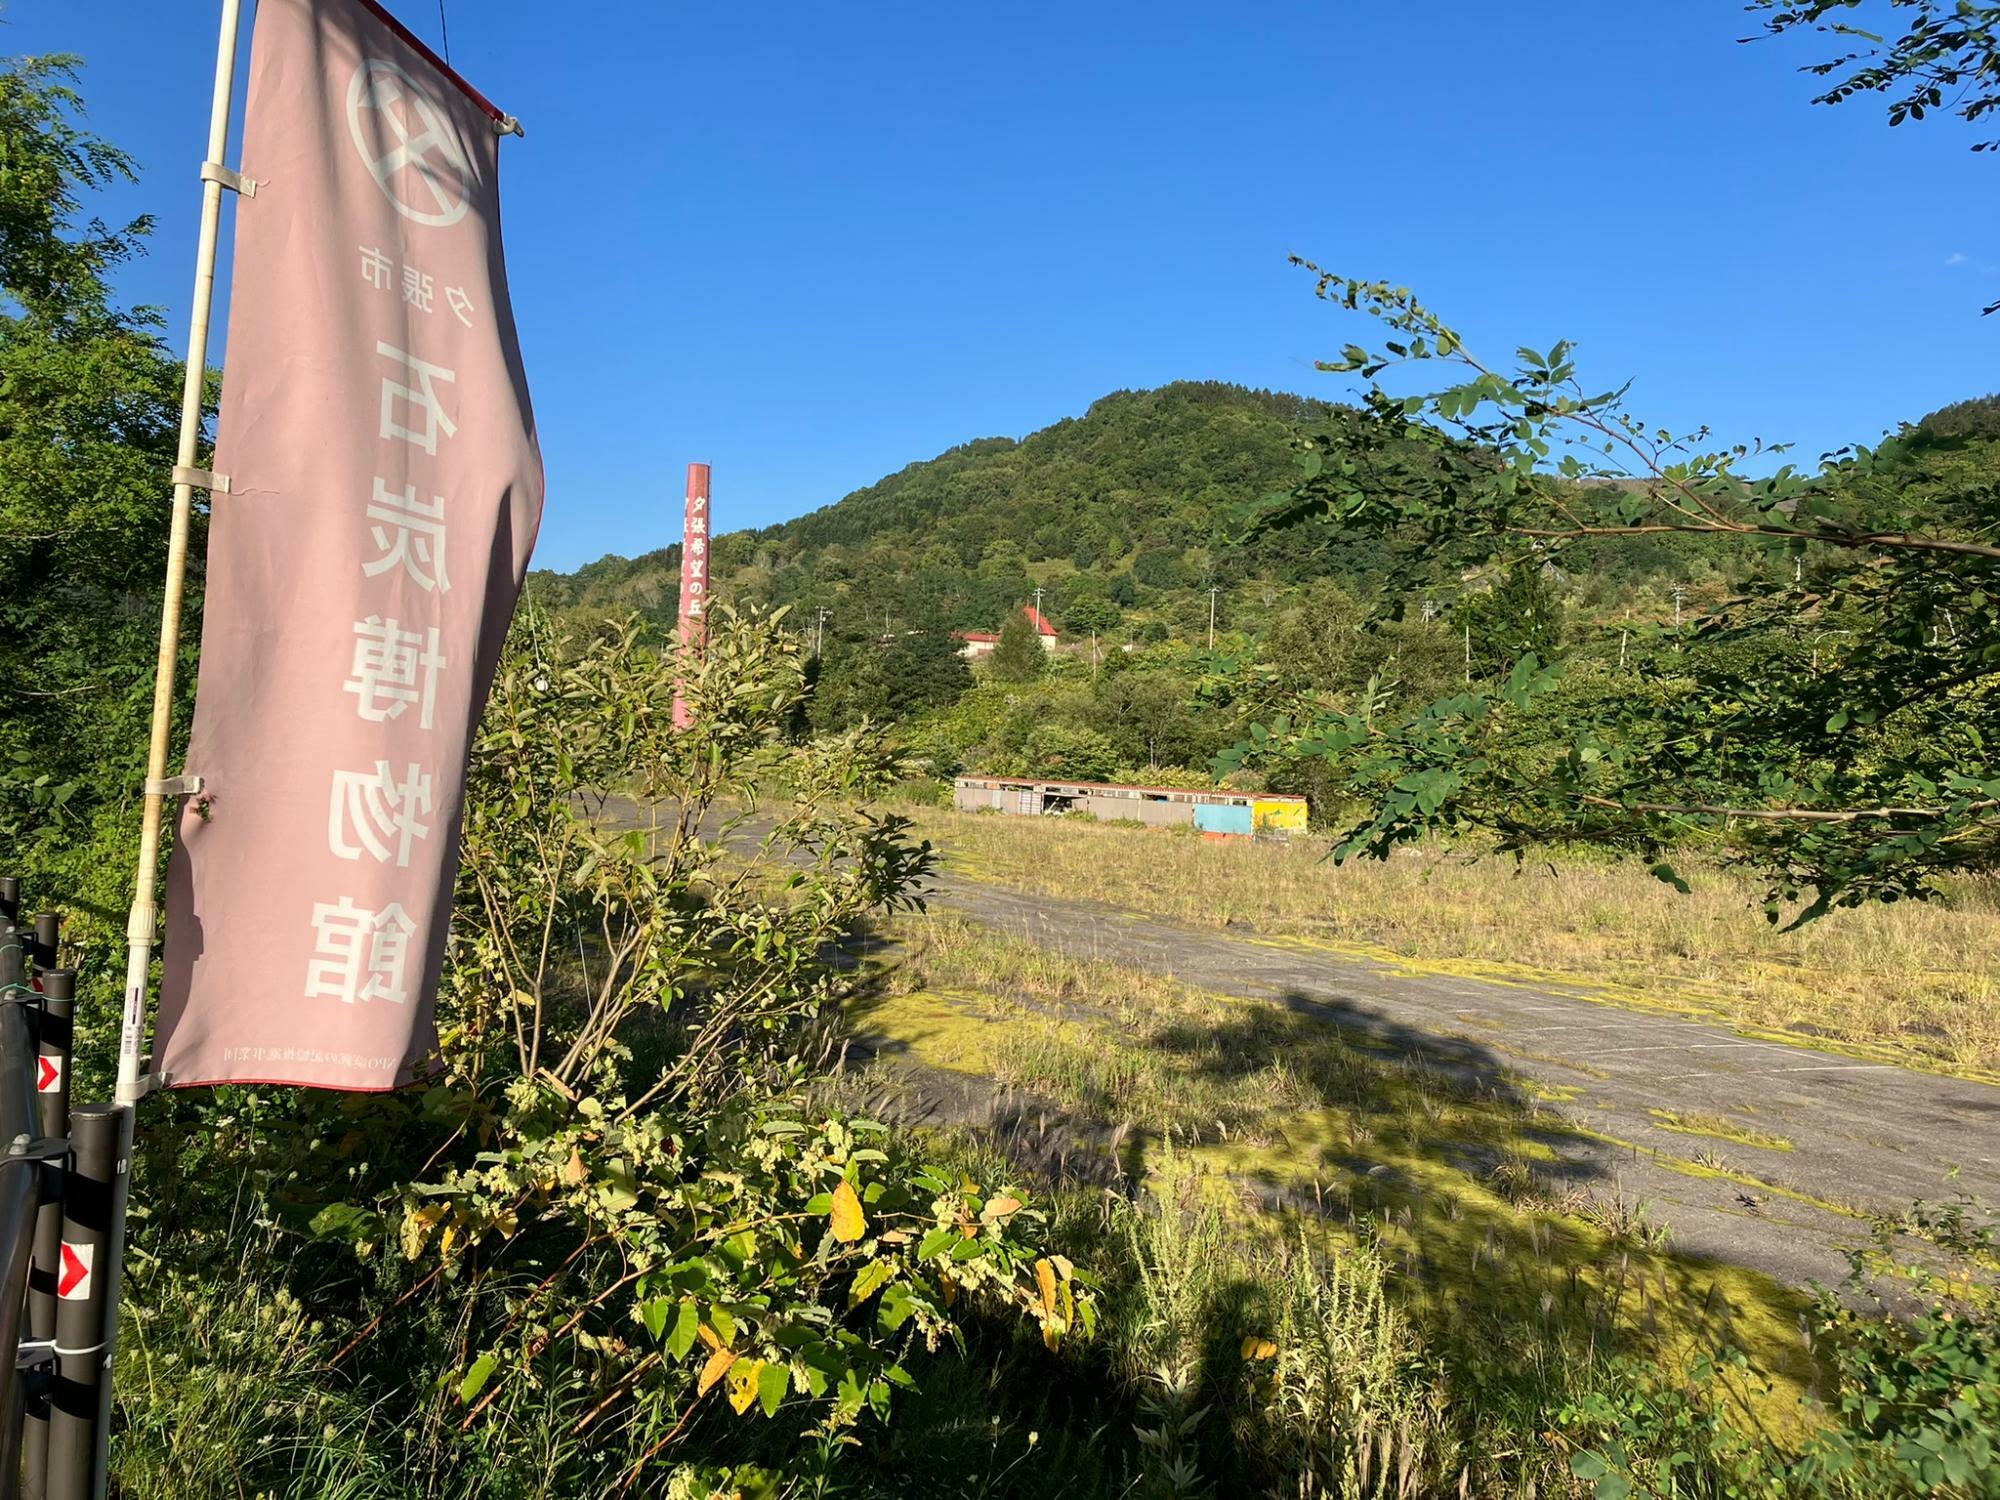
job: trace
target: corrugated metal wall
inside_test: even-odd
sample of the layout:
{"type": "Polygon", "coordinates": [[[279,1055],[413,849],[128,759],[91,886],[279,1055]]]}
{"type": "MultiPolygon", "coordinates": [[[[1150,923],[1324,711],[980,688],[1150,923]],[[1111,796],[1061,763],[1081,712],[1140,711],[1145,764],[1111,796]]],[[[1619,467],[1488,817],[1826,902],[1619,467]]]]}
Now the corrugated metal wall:
{"type": "Polygon", "coordinates": [[[1209,833],[1249,836],[1258,831],[1282,834],[1307,828],[1305,802],[1289,797],[1254,797],[1248,794],[1086,784],[1071,782],[1031,782],[985,778],[958,778],[954,786],[954,807],[969,812],[992,810],[1007,815],[1039,816],[1051,799],[1102,821],[1133,820],[1152,826],[1191,825],[1209,833]]]}

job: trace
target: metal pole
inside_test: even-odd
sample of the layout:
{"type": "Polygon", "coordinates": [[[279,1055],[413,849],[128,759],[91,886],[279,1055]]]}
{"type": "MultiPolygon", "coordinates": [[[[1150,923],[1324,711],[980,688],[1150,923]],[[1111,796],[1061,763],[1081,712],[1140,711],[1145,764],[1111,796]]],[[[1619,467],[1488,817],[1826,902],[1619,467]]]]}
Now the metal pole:
{"type": "Polygon", "coordinates": [[[111,1386],[110,1334],[117,1311],[110,1239],[124,1209],[123,1135],[130,1108],[109,1104],[79,1106],[71,1115],[72,1160],[63,1208],[56,1326],[57,1372],[52,1395],[47,1474],[48,1500],[80,1500],[105,1493],[106,1475],[104,1434],[99,1413],[111,1386]]]}
{"type": "MultiPolygon", "coordinates": [[[[157,879],[170,745],[176,657],[178,652],[194,487],[185,474],[194,468],[200,439],[223,185],[212,173],[205,174],[181,411],[166,574],[134,897],[127,923],[128,955],[114,1105],[103,1110],[113,1134],[110,1158],[116,1164],[118,1191],[109,1197],[112,1216],[103,1231],[103,1264],[97,1268],[103,1295],[102,1330],[114,1333],[124,1233],[125,1168],[133,1139],[134,1106],[143,1093],[140,1069],[151,962],[157,924],[157,879]]],[[[205,164],[225,164],[242,0],[222,0],[205,164]]],[[[106,1347],[90,1494],[101,1498],[106,1492],[111,1382],[109,1347],[106,1347]]],[[[59,1446],[54,1446],[51,1461],[61,1458],[59,1446]]]]}
{"type": "MultiPolygon", "coordinates": [[[[37,1033],[37,1096],[39,1132],[44,1139],[60,1139],[68,1135],[75,978],[74,969],[51,969],[40,975],[43,996],[41,1023],[37,1033]]],[[[44,1186],[37,1218],[27,1306],[29,1335],[34,1341],[55,1341],[65,1171],[59,1162],[43,1164],[44,1186]]],[[[27,1500],[45,1500],[49,1442],[49,1405],[45,1394],[28,1406],[23,1439],[24,1472],[23,1493],[27,1500]]]]}
{"type": "Polygon", "coordinates": [[[7,1142],[0,1160],[0,1417],[0,1492],[11,1498],[18,1493],[25,1382],[18,1355],[38,1193],[42,1185],[35,1149],[36,1113],[34,1102],[35,1055],[34,1022],[37,1001],[24,995],[25,957],[22,932],[9,928],[0,933],[0,984],[9,990],[0,1004],[0,1141],[7,1142]]]}
{"type": "Polygon", "coordinates": [[[12,923],[18,920],[20,900],[20,882],[19,877],[0,877],[0,923],[12,923]]]}
{"type": "Polygon", "coordinates": [[[54,912],[41,912],[33,918],[32,938],[28,946],[28,956],[37,973],[55,967],[60,928],[60,916],[54,912]]]}

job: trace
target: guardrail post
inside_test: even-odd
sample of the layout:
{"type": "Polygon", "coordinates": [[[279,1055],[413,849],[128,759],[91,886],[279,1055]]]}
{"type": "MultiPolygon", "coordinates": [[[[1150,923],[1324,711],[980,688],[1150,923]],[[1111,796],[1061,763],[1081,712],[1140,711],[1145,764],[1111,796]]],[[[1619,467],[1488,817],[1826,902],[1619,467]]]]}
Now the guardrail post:
{"type": "Polygon", "coordinates": [[[0,923],[11,925],[18,920],[20,900],[20,880],[16,877],[0,877],[0,923]]]}
{"type": "Polygon", "coordinates": [[[7,1143],[0,1151],[0,1417],[5,1419],[0,1431],[0,1494],[15,1495],[21,1470],[21,1443],[25,1384],[18,1364],[42,1159],[47,1148],[37,1140],[37,1115],[33,1100],[35,1069],[34,1021],[40,997],[28,994],[21,983],[25,972],[23,934],[11,926],[0,931],[0,984],[7,988],[0,1000],[0,1140],[7,1143]]]}
{"type": "Polygon", "coordinates": [[[32,924],[32,935],[28,944],[28,956],[36,975],[56,967],[60,922],[60,916],[51,910],[35,914],[32,924]]]}
{"type": "Polygon", "coordinates": [[[112,1104],[90,1104],[72,1110],[70,1122],[72,1154],[63,1207],[59,1252],[56,1329],[57,1371],[52,1394],[47,1469],[47,1500],[88,1500],[97,1493],[101,1461],[100,1420],[110,1361],[109,1319],[115,1315],[115,1298],[107,1272],[106,1240],[127,1183],[121,1153],[128,1107],[112,1104]]]}
{"type": "MultiPolygon", "coordinates": [[[[57,967],[38,975],[43,994],[41,1023],[37,1033],[37,1099],[40,1135],[49,1140],[68,1136],[74,1001],[76,971],[57,967]]],[[[56,1342],[65,1170],[61,1162],[43,1165],[43,1187],[37,1219],[27,1307],[28,1336],[35,1341],[56,1342]]],[[[22,1444],[24,1474],[22,1486],[23,1500],[46,1500],[50,1423],[50,1396],[45,1380],[27,1394],[22,1444]]]]}

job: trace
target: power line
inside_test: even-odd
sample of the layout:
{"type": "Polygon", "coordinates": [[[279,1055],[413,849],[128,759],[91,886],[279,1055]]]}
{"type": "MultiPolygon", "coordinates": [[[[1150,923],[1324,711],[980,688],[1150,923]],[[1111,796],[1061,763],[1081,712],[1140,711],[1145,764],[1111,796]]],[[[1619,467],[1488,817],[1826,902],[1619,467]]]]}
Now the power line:
{"type": "Polygon", "coordinates": [[[441,47],[443,59],[448,66],[450,62],[450,55],[448,25],[446,18],[445,0],[439,0],[439,15],[441,38],[441,47]]]}

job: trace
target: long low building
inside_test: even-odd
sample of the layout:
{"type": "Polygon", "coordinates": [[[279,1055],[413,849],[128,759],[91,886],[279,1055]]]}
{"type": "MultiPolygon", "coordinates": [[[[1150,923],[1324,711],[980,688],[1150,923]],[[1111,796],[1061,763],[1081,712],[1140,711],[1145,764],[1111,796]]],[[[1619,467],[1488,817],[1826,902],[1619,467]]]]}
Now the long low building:
{"type": "Polygon", "coordinates": [[[1307,800],[1298,796],[999,777],[963,776],[955,779],[954,804],[961,812],[991,811],[1011,816],[1055,816],[1084,813],[1101,821],[1124,819],[1155,826],[1191,825],[1208,834],[1245,837],[1260,836],[1286,837],[1307,828],[1307,800]]]}

